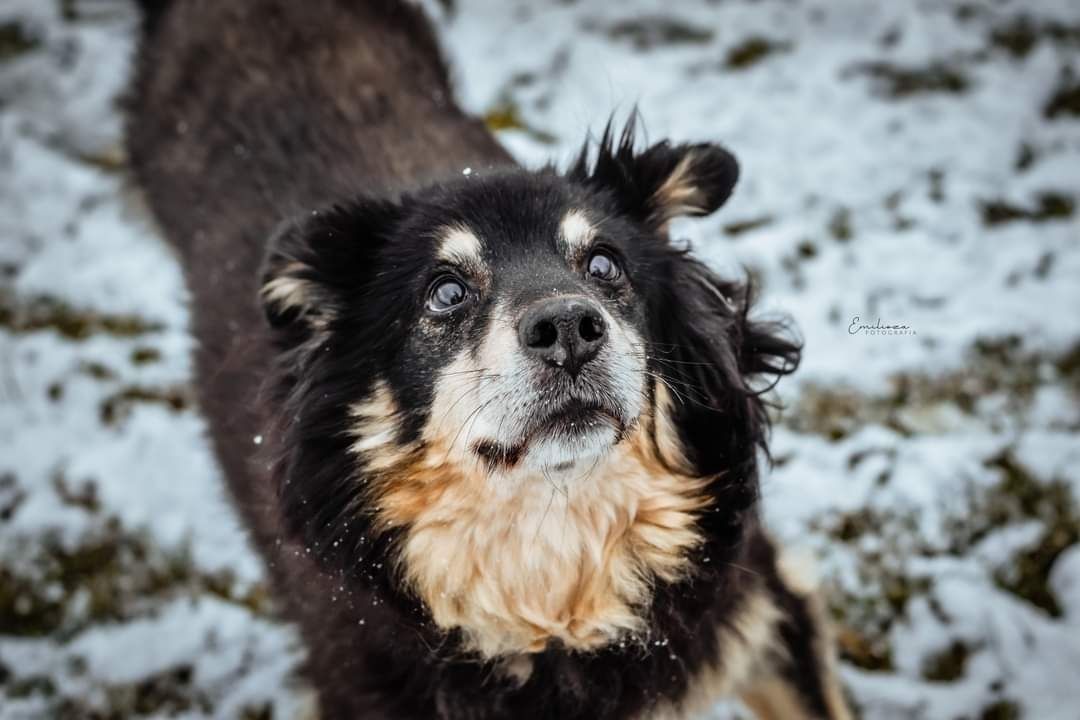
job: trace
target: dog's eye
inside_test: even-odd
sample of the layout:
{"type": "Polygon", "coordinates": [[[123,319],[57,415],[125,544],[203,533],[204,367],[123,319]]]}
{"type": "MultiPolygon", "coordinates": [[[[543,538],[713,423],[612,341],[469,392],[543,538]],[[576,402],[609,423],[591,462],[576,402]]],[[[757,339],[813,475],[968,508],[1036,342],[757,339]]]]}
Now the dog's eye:
{"type": "Polygon", "coordinates": [[[464,284],[454,277],[444,276],[433,283],[430,290],[427,305],[430,310],[437,312],[441,312],[449,310],[465,301],[468,292],[464,284]]]}
{"type": "Polygon", "coordinates": [[[588,273],[593,277],[610,282],[617,280],[620,276],[621,272],[613,257],[605,251],[596,251],[589,257],[588,268],[588,273]]]}

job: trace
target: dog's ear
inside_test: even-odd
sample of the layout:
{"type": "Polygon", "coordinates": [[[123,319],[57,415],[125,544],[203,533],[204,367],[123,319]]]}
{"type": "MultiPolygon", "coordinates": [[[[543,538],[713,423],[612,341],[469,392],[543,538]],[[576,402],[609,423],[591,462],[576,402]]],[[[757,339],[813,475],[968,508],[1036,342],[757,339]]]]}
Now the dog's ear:
{"type": "Polygon", "coordinates": [[[334,318],[350,295],[362,288],[364,275],[371,271],[376,255],[402,214],[400,207],[388,201],[361,199],[284,222],[275,231],[270,241],[262,270],[259,296],[267,320],[274,330],[279,344],[287,347],[297,344],[334,318]]]}
{"type": "Polygon", "coordinates": [[[617,140],[610,120],[597,149],[595,162],[589,163],[590,145],[587,141],[567,174],[570,178],[588,186],[611,194],[622,211],[645,223],[654,230],[660,230],[673,218],[681,216],[703,216],[713,213],[728,199],[738,178],[738,164],[733,155],[721,146],[707,143],[673,145],[665,140],[639,152],[635,150],[636,115],[632,115],[617,140]]]}
{"type": "Polygon", "coordinates": [[[653,339],[650,356],[654,372],[664,379],[671,392],[668,427],[677,428],[682,451],[695,470],[702,475],[723,475],[730,480],[756,482],[756,450],[766,450],[768,419],[763,395],[783,376],[794,371],[800,359],[801,346],[784,323],[750,319],[753,298],[752,283],[724,281],[702,263],[675,249],[670,249],[670,280],[663,284],[660,311],[650,333],[653,339]]]}
{"type": "Polygon", "coordinates": [[[390,307],[402,300],[378,284],[390,282],[381,273],[389,239],[402,220],[404,209],[399,203],[361,198],[323,210],[308,212],[279,226],[271,237],[262,269],[259,297],[277,353],[260,396],[270,420],[260,449],[269,464],[279,497],[279,506],[288,532],[303,541],[312,554],[328,561],[356,548],[341,542],[339,532],[349,532],[349,523],[340,523],[340,512],[355,505],[362,485],[347,481],[355,470],[349,446],[355,439],[345,430],[350,426],[349,403],[368,394],[379,342],[385,340],[390,307]],[[351,342],[333,342],[337,332],[351,342]]]}

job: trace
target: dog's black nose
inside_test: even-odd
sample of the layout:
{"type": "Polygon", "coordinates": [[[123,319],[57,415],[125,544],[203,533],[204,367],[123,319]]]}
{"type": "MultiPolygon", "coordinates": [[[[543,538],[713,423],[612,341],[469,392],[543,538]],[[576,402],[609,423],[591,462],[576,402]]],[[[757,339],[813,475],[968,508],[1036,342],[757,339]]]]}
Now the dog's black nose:
{"type": "Polygon", "coordinates": [[[519,340],[525,352],[544,361],[550,365],[563,368],[572,376],[576,376],[584,365],[596,356],[606,339],[606,328],[601,311],[595,303],[581,296],[571,296],[546,299],[535,302],[526,310],[518,325],[519,340]]]}

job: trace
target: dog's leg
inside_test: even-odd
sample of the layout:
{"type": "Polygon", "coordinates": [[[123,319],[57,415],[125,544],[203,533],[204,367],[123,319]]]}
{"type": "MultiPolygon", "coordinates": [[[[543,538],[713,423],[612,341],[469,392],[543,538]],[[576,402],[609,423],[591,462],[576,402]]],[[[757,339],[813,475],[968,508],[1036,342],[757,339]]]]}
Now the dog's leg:
{"type": "Polygon", "coordinates": [[[765,666],[767,671],[752,678],[740,694],[744,703],[761,720],[851,720],[852,716],[843,695],[837,674],[834,648],[811,558],[799,558],[797,553],[778,553],[772,550],[766,584],[783,616],[776,629],[778,636],[765,666]]]}

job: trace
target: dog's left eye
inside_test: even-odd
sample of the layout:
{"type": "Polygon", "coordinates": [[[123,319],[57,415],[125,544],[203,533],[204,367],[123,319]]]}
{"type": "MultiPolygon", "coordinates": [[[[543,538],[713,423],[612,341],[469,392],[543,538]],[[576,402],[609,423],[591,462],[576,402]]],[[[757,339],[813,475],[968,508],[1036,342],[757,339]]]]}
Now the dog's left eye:
{"type": "Polygon", "coordinates": [[[436,280],[431,287],[427,304],[429,309],[436,312],[441,312],[449,310],[463,303],[467,297],[468,290],[463,283],[454,277],[446,276],[436,280]]]}
{"type": "Polygon", "coordinates": [[[620,276],[621,272],[617,264],[612,256],[606,252],[597,250],[590,256],[588,264],[588,272],[590,276],[610,282],[617,280],[620,276]]]}

